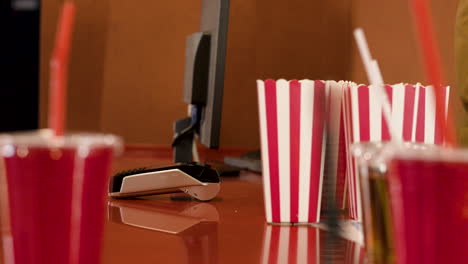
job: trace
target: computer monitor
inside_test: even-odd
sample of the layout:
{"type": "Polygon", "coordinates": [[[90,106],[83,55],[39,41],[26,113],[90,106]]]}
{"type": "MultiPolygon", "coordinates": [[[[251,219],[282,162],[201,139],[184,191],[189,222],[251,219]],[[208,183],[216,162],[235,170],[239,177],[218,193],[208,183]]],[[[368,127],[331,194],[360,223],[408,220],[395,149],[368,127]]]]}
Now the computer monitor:
{"type": "Polygon", "coordinates": [[[9,0],[0,2],[0,69],[1,67],[0,81],[2,88],[2,102],[0,105],[0,112],[3,113],[0,119],[0,132],[7,132],[38,129],[39,125],[39,70],[40,14],[40,0],[9,0]]]}
{"type": "Polygon", "coordinates": [[[206,104],[202,113],[199,135],[201,143],[210,148],[219,148],[222,107],[224,83],[226,50],[227,48],[227,38],[229,14],[229,0],[202,0],[202,11],[200,32],[210,35],[210,58],[208,72],[208,80],[206,104]]]}
{"type": "Polygon", "coordinates": [[[176,162],[191,162],[194,136],[198,138],[202,144],[210,148],[219,148],[223,95],[226,51],[227,47],[227,38],[229,15],[229,0],[202,0],[202,12],[200,26],[200,32],[194,33],[187,37],[186,47],[184,85],[183,99],[185,103],[191,106],[191,112],[189,117],[176,121],[175,126],[175,130],[176,136],[173,143],[176,162]]]}

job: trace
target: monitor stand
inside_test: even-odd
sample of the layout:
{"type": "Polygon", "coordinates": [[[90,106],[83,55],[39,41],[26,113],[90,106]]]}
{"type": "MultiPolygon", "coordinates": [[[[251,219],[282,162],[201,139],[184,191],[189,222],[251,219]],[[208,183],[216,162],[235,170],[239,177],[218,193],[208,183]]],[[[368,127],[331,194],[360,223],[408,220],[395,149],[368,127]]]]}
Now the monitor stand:
{"type": "MultiPolygon", "coordinates": [[[[190,116],[176,121],[174,127],[175,137],[172,145],[174,152],[174,163],[187,163],[198,162],[198,153],[196,149],[196,145],[194,144],[196,128],[193,125],[193,120],[190,116]]],[[[221,162],[218,163],[212,162],[211,166],[218,171],[220,176],[239,176],[241,167],[236,166],[232,166],[228,164],[221,162]]]]}
{"type": "Polygon", "coordinates": [[[195,133],[195,129],[192,124],[192,117],[188,117],[176,121],[174,125],[174,131],[176,135],[172,144],[174,156],[174,163],[188,163],[193,162],[193,145],[195,133]]]}

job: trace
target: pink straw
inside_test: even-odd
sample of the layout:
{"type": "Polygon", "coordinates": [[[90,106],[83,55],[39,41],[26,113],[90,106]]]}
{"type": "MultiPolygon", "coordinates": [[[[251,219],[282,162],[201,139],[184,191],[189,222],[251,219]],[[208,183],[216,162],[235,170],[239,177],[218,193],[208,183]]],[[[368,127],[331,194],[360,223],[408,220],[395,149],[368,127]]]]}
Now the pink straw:
{"type": "Polygon", "coordinates": [[[441,129],[444,139],[448,146],[456,146],[456,141],[455,132],[451,108],[448,106],[447,121],[445,118],[444,113],[446,102],[443,100],[445,92],[442,74],[440,57],[438,53],[438,47],[435,40],[433,27],[430,15],[430,11],[427,0],[410,0],[414,19],[418,35],[424,61],[424,65],[427,77],[430,83],[434,86],[435,94],[436,116],[437,124],[441,129]]]}
{"type": "Polygon", "coordinates": [[[57,29],[54,49],[50,63],[50,76],[49,111],[48,116],[49,128],[51,128],[56,136],[61,136],[64,134],[66,103],[67,89],[68,67],[71,39],[75,15],[75,3],[68,1],[63,5],[57,29]]]}

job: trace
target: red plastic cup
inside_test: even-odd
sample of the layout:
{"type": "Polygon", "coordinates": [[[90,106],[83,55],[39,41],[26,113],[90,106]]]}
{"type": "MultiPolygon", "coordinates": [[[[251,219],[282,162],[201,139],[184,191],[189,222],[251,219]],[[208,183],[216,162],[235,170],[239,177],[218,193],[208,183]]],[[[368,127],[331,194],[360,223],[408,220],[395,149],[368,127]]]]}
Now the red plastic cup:
{"type": "Polygon", "coordinates": [[[67,263],[74,264],[81,263],[94,264],[100,262],[100,257],[105,207],[105,198],[107,182],[113,156],[121,147],[120,139],[111,135],[87,134],[72,134],[61,137],[54,137],[49,129],[34,132],[0,135],[0,146],[1,160],[0,164],[2,219],[2,232],[4,252],[4,263],[9,264],[62,264],[67,263]]]}
{"type": "Polygon", "coordinates": [[[468,243],[468,150],[435,148],[431,150],[403,152],[397,154],[390,164],[389,177],[389,188],[391,199],[391,205],[395,228],[395,240],[398,263],[406,264],[413,263],[468,263],[467,247],[468,243]]]}
{"type": "Polygon", "coordinates": [[[368,259],[372,262],[383,264],[388,263],[395,263],[394,228],[390,202],[390,197],[388,189],[388,162],[392,157],[396,151],[413,151],[417,149],[423,151],[437,147],[429,144],[402,142],[365,142],[352,145],[351,150],[358,168],[358,182],[361,200],[360,200],[362,211],[362,220],[364,232],[365,245],[368,259]]]}

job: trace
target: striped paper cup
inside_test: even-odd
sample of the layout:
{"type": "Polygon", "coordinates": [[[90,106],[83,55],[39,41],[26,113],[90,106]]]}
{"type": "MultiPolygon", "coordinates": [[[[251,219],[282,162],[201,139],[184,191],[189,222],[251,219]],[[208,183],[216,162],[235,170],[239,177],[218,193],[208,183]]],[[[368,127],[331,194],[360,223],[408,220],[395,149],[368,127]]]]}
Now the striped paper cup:
{"type": "MultiPolygon", "coordinates": [[[[343,102],[347,159],[347,178],[349,187],[349,211],[351,219],[362,220],[362,213],[360,200],[359,181],[356,164],[352,157],[349,147],[353,144],[363,142],[381,142],[390,140],[390,133],[388,125],[383,117],[381,100],[376,100],[379,96],[379,91],[372,86],[358,85],[351,83],[347,83],[344,90],[343,102]]],[[[420,85],[407,85],[399,84],[397,85],[386,85],[385,88],[391,107],[391,118],[392,126],[396,132],[397,139],[406,142],[416,142],[430,144],[443,144],[442,131],[436,125],[434,90],[432,86],[425,87],[420,85]]],[[[450,89],[447,86],[445,96],[446,108],[447,110],[450,89]]]]}
{"type": "Polygon", "coordinates": [[[338,157],[345,149],[344,140],[340,140],[344,135],[341,114],[342,84],[331,81],[291,80],[267,80],[258,82],[258,91],[263,174],[264,195],[266,218],[268,223],[312,223],[320,221],[320,213],[322,206],[322,192],[323,178],[325,167],[334,182],[334,187],[331,191],[337,193],[338,201],[343,201],[344,197],[345,169],[345,164],[339,161],[338,157]],[[325,133],[328,126],[330,133],[325,133]],[[325,158],[325,152],[330,156],[325,158]]]}

